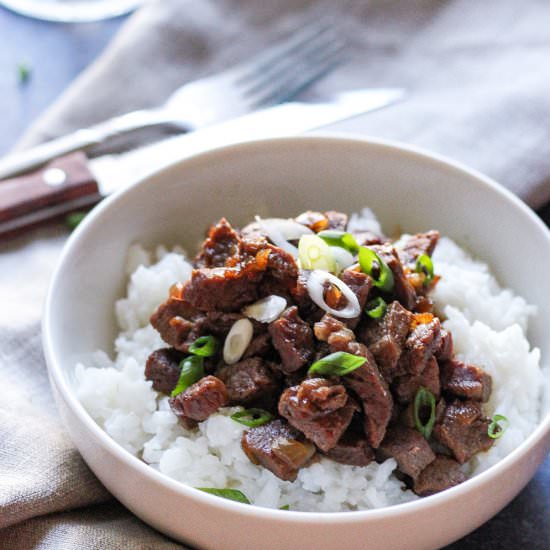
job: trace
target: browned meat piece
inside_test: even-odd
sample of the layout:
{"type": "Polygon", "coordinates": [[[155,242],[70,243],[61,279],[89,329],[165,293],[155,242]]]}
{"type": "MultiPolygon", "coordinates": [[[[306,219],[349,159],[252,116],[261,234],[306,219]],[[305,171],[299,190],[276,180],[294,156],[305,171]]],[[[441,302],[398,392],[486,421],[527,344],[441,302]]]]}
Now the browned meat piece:
{"type": "Polygon", "coordinates": [[[268,332],[264,332],[255,336],[254,336],[252,340],[246,349],[243,358],[246,359],[250,357],[261,356],[265,356],[272,349],[271,344],[271,338],[268,332]]]}
{"type": "Polygon", "coordinates": [[[151,317],[150,321],[152,325],[160,334],[163,340],[171,346],[177,349],[182,349],[185,345],[187,338],[193,327],[193,323],[188,319],[198,313],[189,303],[184,300],[171,296],[158,307],[151,317]]]}
{"type": "Polygon", "coordinates": [[[195,267],[205,267],[209,268],[216,267],[224,267],[227,261],[232,259],[235,260],[239,254],[240,239],[227,220],[223,218],[216,224],[211,226],[208,235],[201,248],[200,252],[194,260],[195,267]]]}
{"type": "Polygon", "coordinates": [[[423,254],[432,255],[440,236],[439,232],[435,230],[431,230],[425,233],[419,233],[410,237],[404,244],[403,248],[398,251],[400,260],[404,266],[414,266],[418,257],[423,254]]]}
{"type": "Polygon", "coordinates": [[[392,391],[398,402],[402,404],[407,404],[413,400],[419,388],[422,386],[428,389],[438,400],[440,393],[440,375],[438,363],[433,356],[428,362],[423,371],[418,375],[405,375],[396,377],[392,385],[392,391]]]}
{"type": "Polygon", "coordinates": [[[189,419],[196,421],[203,421],[220,408],[228,405],[228,399],[227,390],[224,383],[218,378],[214,376],[206,376],[175,397],[170,399],[169,403],[172,410],[178,418],[189,419]]]}
{"type": "Polygon", "coordinates": [[[287,388],[281,395],[278,409],[280,415],[287,419],[292,426],[300,431],[320,449],[326,452],[334,447],[350,423],[357,406],[348,396],[344,386],[330,382],[322,378],[305,379],[300,385],[287,388]]]}
{"type": "Polygon", "coordinates": [[[380,257],[388,266],[393,273],[394,281],[394,292],[395,296],[404,307],[410,310],[414,308],[416,301],[416,292],[414,288],[408,280],[404,272],[403,267],[400,261],[396,250],[389,244],[373,245],[369,247],[377,253],[380,257]]]}
{"type": "Polygon", "coordinates": [[[457,360],[450,360],[441,364],[441,382],[443,390],[459,397],[476,401],[487,402],[490,396],[492,387],[492,378],[480,368],[473,365],[469,365],[457,360]]]}
{"type": "Polygon", "coordinates": [[[313,334],[310,326],[299,317],[297,306],[292,306],[284,311],[280,318],[270,323],[268,329],[272,339],[272,344],[279,353],[282,363],[281,370],[287,374],[294,372],[304,366],[312,356],[314,351],[313,334]]]}
{"type": "Polygon", "coordinates": [[[299,223],[306,226],[310,229],[316,233],[329,228],[329,221],[327,217],[323,214],[319,212],[311,211],[306,211],[294,219],[299,223]]]}
{"type": "Polygon", "coordinates": [[[428,496],[460,484],[466,480],[466,476],[462,471],[459,463],[452,458],[441,455],[437,455],[435,460],[428,465],[419,475],[414,481],[413,489],[415,493],[421,496],[428,496]]]}
{"type": "Polygon", "coordinates": [[[416,479],[422,470],[435,459],[435,455],[424,437],[416,430],[400,425],[392,425],[388,429],[385,437],[380,446],[378,453],[383,460],[392,457],[396,460],[400,471],[414,479],[416,479]]]}
{"type": "Polygon", "coordinates": [[[408,336],[399,363],[398,367],[400,374],[404,374],[419,375],[425,368],[428,362],[441,345],[441,327],[439,319],[428,314],[421,314],[429,316],[429,322],[422,322],[418,324],[408,336]]]}
{"type": "Polygon", "coordinates": [[[325,211],[324,215],[328,221],[328,229],[340,231],[345,231],[348,223],[348,218],[347,214],[336,211],[325,211]]]}
{"type": "Polygon", "coordinates": [[[325,312],[312,301],[307,288],[307,281],[310,272],[301,269],[297,278],[295,287],[291,291],[291,297],[297,305],[299,309],[300,316],[309,322],[315,322],[321,319],[325,312]]]}
{"type": "MultiPolygon", "coordinates": [[[[349,269],[343,272],[340,277],[343,282],[354,292],[358,299],[361,311],[362,312],[366,304],[369,293],[372,287],[372,279],[362,272],[349,269]]],[[[357,326],[361,317],[361,313],[354,319],[350,319],[346,320],[346,325],[353,329],[357,326]]],[[[342,307],[346,306],[342,303],[342,307]]]]}
{"type": "Polygon", "coordinates": [[[456,400],[447,406],[442,420],[435,425],[433,432],[434,437],[441,443],[449,448],[458,462],[463,464],[478,452],[488,450],[495,440],[488,436],[489,419],[484,416],[479,402],[456,400]]]}
{"type": "Polygon", "coordinates": [[[181,372],[179,365],[180,361],[183,359],[184,355],[173,349],[166,348],[157,350],[150,354],[147,360],[145,370],[145,379],[153,382],[152,386],[154,390],[169,395],[176,386],[181,372]]]}
{"type": "Polygon", "coordinates": [[[313,444],[305,440],[302,434],[290,426],[283,420],[278,419],[261,426],[253,428],[243,433],[241,444],[244,452],[254,464],[260,464],[282,480],[289,481],[294,481],[297,476],[298,470],[309,462],[315,453],[315,448],[313,444]]]}
{"type": "Polygon", "coordinates": [[[388,307],[385,316],[380,320],[371,320],[362,327],[359,332],[361,341],[367,344],[371,352],[375,357],[378,367],[385,379],[389,382],[394,378],[401,352],[411,326],[413,317],[412,313],[407,310],[397,301],[393,301],[388,307]]]}
{"type": "Polygon", "coordinates": [[[444,329],[441,329],[441,344],[439,348],[435,353],[437,360],[441,362],[452,359],[453,353],[453,344],[452,333],[444,329]]]}
{"type": "Polygon", "coordinates": [[[389,239],[382,235],[379,235],[371,231],[367,230],[360,230],[351,232],[359,246],[364,246],[379,245],[384,244],[390,242],[389,239]]]}
{"type": "Polygon", "coordinates": [[[232,365],[224,366],[217,372],[217,376],[226,384],[227,392],[231,404],[248,404],[278,390],[279,384],[273,372],[260,357],[253,357],[236,363],[232,365]]]}
{"type": "Polygon", "coordinates": [[[321,321],[315,324],[314,329],[316,337],[320,340],[329,343],[332,352],[342,351],[367,358],[363,365],[343,378],[343,383],[355,392],[361,400],[365,414],[365,431],[369,444],[376,449],[384,436],[386,427],[390,420],[393,406],[393,401],[387,385],[376,365],[374,358],[365,345],[355,341],[355,334],[341,322],[327,313],[321,321]]]}
{"type": "Polygon", "coordinates": [[[348,430],[340,439],[336,445],[326,453],[327,457],[339,463],[357,466],[365,466],[374,460],[374,452],[367,442],[363,434],[350,433],[348,430]]]}

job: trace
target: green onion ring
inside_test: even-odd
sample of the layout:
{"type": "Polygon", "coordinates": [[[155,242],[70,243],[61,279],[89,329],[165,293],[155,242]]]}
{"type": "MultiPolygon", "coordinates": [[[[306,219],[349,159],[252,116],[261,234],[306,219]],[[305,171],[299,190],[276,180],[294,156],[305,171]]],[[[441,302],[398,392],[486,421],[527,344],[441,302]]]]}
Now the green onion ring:
{"type": "Polygon", "coordinates": [[[360,367],[366,362],[366,358],[358,356],[345,352],[335,352],[324,357],[312,364],[308,371],[308,374],[316,374],[328,376],[343,376],[348,374],[360,367]]]}
{"type": "Polygon", "coordinates": [[[424,287],[428,285],[433,281],[434,277],[434,268],[432,260],[427,254],[422,254],[416,259],[415,271],[418,273],[423,273],[425,276],[423,283],[424,287]]]}
{"type": "Polygon", "coordinates": [[[273,419],[273,415],[267,411],[259,408],[252,408],[239,411],[231,415],[231,419],[239,423],[252,428],[260,426],[268,422],[273,419]]]}
{"type": "Polygon", "coordinates": [[[493,439],[499,439],[504,433],[509,425],[509,421],[507,417],[499,414],[495,414],[492,418],[487,431],[488,436],[493,439]],[[503,425],[500,425],[499,422],[503,422],[503,425]]]}
{"type": "Polygon", "coordinates": [[[435,416],[436,402],[434,394],[424,387],[421,386],[418,390],[415,396],[413,406],[413,416],[416,429],[427,439],[430,437],[435,423],[435,416]],[[428,420],[424,425],[420,418],[420,411],[422,407],[430,407],[430,415],[428,420]]]}
{"type": "Polygon", "coordinates": [[[196,489],[200,490],[207,493],[227,499],[246,504],[251,504],[249,499],[247,498],[245,494],[238,490],[234,489],[223,489],[211,488],[197,487],[196,489]]]}
{"type": "Polygon", "coordinates": [[[377,253],[370,249],[363,246],[359,248],[359,264],[362,271],[371,277],[375,286],[386,292],[391,292],[394,286],[394,279],[392,271],[384,261],[379,257],[377,253]],[[374,272],[375,264],[377,264],[379,272],[378,277],[374,277],[374,272]]]}
{"type": "Polygon", "coordinates": [[[317,236],[324,240],[328,245],[341,247],[353,254],[358,254],[359,246],[356,240],[352,234],[347,232],[334,230],[324,230],[317,233],[317,236]]]}
{"type": "Polygon", "coordinates": [[[379,319],[383,317],[386,313],[387,305],[385,301],[380,297],[376,297],[368,302],[365,307],[365,313],[370,317],[374,319],[379,319]]]}
{"type": "Polygon", "coordinates": [[[184,358],[180,363],[181,373],[177,385],[171,393],[172,398],[183,392],[190,386],[199,380],[204,376],[204,359],[200,356],[195,355],[184,358]]]}
{"type": "Polygon", "coordinates": [[[196,339],[189,347],[189,352],[195,355],[203,357],[210,357],[214,355],[218,347],[218,342],[216,338],[210,334],[206,336],[202,336],[196,339]]]}

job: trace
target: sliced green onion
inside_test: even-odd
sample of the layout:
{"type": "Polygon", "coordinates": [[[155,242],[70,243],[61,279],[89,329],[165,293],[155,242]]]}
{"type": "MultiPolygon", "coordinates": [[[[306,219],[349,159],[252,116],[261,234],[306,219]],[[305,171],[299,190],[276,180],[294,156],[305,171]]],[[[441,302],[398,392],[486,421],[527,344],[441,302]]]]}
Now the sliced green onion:
{"type": "Polygon", "coordinates": [[[377,297],[367,303],[365,307],[365,313],[370,317],[374,319],[382,318],[385,314],[387,307],[386,303],[381,297],[377,297]]]}
{"type": "Polygon", "coordinates": [[[181,393],[204,376],[204,362],[203,357],[198,356],[190,356],[184,359],[180,363],[181,373],[177,385],[171,393],[171,397],[174,397],[181,393]]]}
{"type": "Polygon", "coordinates": [[[189,348],[189,352],[195,355],[203,357],[210,357],[214,355],[217,349],[218,345],[217,339],[214,336],[208,335],[197,338],[189,348]]]}
{"type": "Polygon", "coordinates": [[[65,223],[68,228],[72,230],[73,230],[81,223],[85,216],[86,216],[87,212],[74,212],[70,214],[68,214],[65,218],[65,223]]]}
{"type": "Polygon", "coordinates": [[[282,506],[278,509],[282,510],[286,510],[286,511],[290,510],[290,506],[291,505],[287,504],[282,506]]]}
{"type": "Polygon", "coordinates": [[[231,417],[233,420],[239,423],[251,428],[260,426],[268,422],[273,419],[273,415],[267,411],[257,408],[250,408],[234,413],[231,417]]]}
{"type": "Polygon", "coordinates": [[[491,422],[488,427],[488,436],[493,439],[499,439],[504,433],[509,425],[509,421],[505,415],[495,414],[491,420],[491,422]],[[499,422],[503,422],[503,425],[499,424],[499,422]]]}
{"type": "Polygon", "coordinates": [[[343,376],[352,372],[361,366],[366,362],[366,358],[358,356],[345,352],[336,352],[322,358],[312,364],[308,371],[308,374],[316,374],[332,376],[343,376]]]}
{"type": "Polygon", "coordinates": [[[317,233],[317,236],[324,240],[328,245],[341,247],[354,254],[358,253],[359,246],[356,240],[352,234],[343,231],[329,230],[324,230],[317,233]]]}
{"type": "Polygon", "coordinates": [[[424,387],[420,387],[415,395],[413,407],[413,416],[416,429],[427,439],[429,439],[435,423],[435,418],[436,402],[434,394],[424,387]],[[421,412],[424,407],[429,407],[430,412],[428,420],[424,423],[422,421],[420,417],[421,412]]]}
{"type": "Polygon", "coordinates": [[[336,270],[336,263],[331,250],[327,243],[322,239],[316,235],[303,235],[300,239],[298,245],[298,252],[301,268],[308,270],[321,270],[334,273],[336,270]]]}
{"type": "Polygon", "coordinates": [[[392,271],[384,261],[371,249],[364,247],[360,247],[359,252],[359,263],[362,271],[370,276],[373,280],[373,284],[377,287],[386,292],[390,292],[394,286],[394,279],[392,271]]]}
{"type": "Polygon", "coordinates": [[[24,84],[28,82],[31,76],[32,72],[31,66],[24,62],[19,62],[17,65],[17,72],[18,80],[20,84],[24,84]]]}
{"type": "Polygon", "coordinates": [[[434,269],[432,259],[427,254],[423,254],[418,257],[416,262],[415,271],[419,273],[423,273],[425,276],[423,283],[425,286],[429,285],[434,278],[434,269]]]}
{"type": "Polygon", "coordinates": [[[225,489],[209,488],[197,487],[197,489],[210,494],[238,502],[248,504],[252,504],[243,492],[235,489],[225,489]]]}

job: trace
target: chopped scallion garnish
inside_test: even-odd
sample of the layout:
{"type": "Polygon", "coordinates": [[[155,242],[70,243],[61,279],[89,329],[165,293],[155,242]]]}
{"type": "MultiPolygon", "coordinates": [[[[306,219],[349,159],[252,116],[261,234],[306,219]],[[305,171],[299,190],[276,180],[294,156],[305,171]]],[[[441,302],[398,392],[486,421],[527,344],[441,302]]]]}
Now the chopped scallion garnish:
{"type": "Polygon", "coordinates": [[[371,277],[375,286],[385,292],[391,292],[394,286],[394,279],[392,271],[384,261],[372,250],[363,246],[359,248],[359,264],[362,271],[371,277]]]}
{"type": "Polygon", "coordinates": [[[430,284],[434,278],[434,269],[432,259],[426,254],[421,254],[417,259],[415,269],[415,271],[419,273],[423,273],[425,276],[423,283],[426,286],[430,284]]]}
{"type": "Polygon", "coordinates": [[[509,421],[507,417],[499,414],[495,414],[491,420],[491,422],[488,427],[488,436],[493,439],[499,439],[504,433],[509,425],[509,421]],[[503,422],[502,426],[499,422],[503,422]]]}
{"type": "Polygon", "coordinates": [[[336,263],[331,250],[327,243],[316,235],[303,235],[300,239],[298,245],[298,252],[301,268],[307,270],[321,270],[334,273],[336,270],[336,263]]]}
{"type": "Polygon", "coordinates": [[[73,230],[81,223],[85,216],[86,216],[87,212],[74,212],[70,214],[68,214],[65,218],[65,223],[68,228],[72,230],[73,230]]]}
{"type": "Polygon", "coordinates": [[[282,510],[286,510],[286,511],[290,510],[290,506],[291,505],[287,504],[282,506],[278,509],[282,510]]]}
{"type": "Polygon", "coordinates": [[[427,439],[430,437],[435,423],[435,418],[436,402],[434,394],[424,387],[420,387],[415,396],[413,406],[413,416],[416,429],[427,439]],[[429,410],[429,414],[426,414],[427,407],[429,410]],[[426,421],[422,420],[427,417],[426,421]]]}
{"type": "Polygon", "coordinates": [[[272,420],[273,416],[269,412],[262,409],[256,408],[251,408],[234,413],[231,417],[233,420],[239,423],[251,428],[260,426],[272,420]]]}
{"type": "Polygon", "coordinates": [[[208,335],[197,338],[189,348],[189,352],[195,355],[203,357],[210,357],[214,355],[217,349],[218,345],[217,339],[214,336],[208,335]]]}
{"type": "Polygon", "coordinates": [[[238,490],[234,489],[225,489],[209,488],[197,487],[197,489],[210,494],[238,502],[247,504],[251,504],[249,500],[244,493],[238,490]]]}
{"type": "Polygon", "coordinates": [[[31,76],[32,71],[31,70],[31,66],[24,62],[19,62],[17,65],[17,70],[18,80],[20,84],[24,84],[28,82],[31,76]]]}
{"type": "Polygon", "coordinates": [[[204,362],[203,357],[195,355],[186,358],[181,361],[180,365],[181,373],[177,385],[171,393],[171,397],[174,397],[186,390],[190,386],[199,380],[204,376],[204,362]]]}
{"type": "Polygon", "coordinates": [[[343,231],[329,230],[324,230],[317,233],[317,236],[324,240],[328,245],[341,247],[353,254],[357,253],[359,249],[359,246],[352,234],[343,231]]]}
{"type": "Polygon", "coordinates": [[[368,301],[365,307],[365,313],[370,317],[374,319],[378,319],[382,318],[385,314],[387,307],[386,303],[381,297],[377,297],[372,300],[368,301]]]}
{"type": "Polygon", "coordinates": [[[366,358],[358,356],[345,352],[336,352],[322,358],[312,364],[308,371],[308,374],[316,374],[330,376],[343,376],[348,374],[360,367],[366,362],[366,358]]]}

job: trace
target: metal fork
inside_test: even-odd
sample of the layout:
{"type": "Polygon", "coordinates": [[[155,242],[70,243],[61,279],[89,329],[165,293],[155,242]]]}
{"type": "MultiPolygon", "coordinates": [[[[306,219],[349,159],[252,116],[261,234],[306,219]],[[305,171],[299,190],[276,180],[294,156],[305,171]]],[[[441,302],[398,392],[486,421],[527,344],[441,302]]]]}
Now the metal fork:
{"type": "Polygon", "coordinates": [[[83,150],[128,132],[158,125],[169,125],[183,131],[188,131],[239,116],[260,108],[289,100],[327,73],[342,61],[346,44],[344,39],[339,36],[333,20],[327,18],[306,25],[289,39],[279,43],[255,56],[250,60],[220,73],[183,85],[173,93],[163,105],[157,108],[134,111],[49,142],[0,161],[0,178],[29,170],[57,157],[78,150],[83,150]]]}

